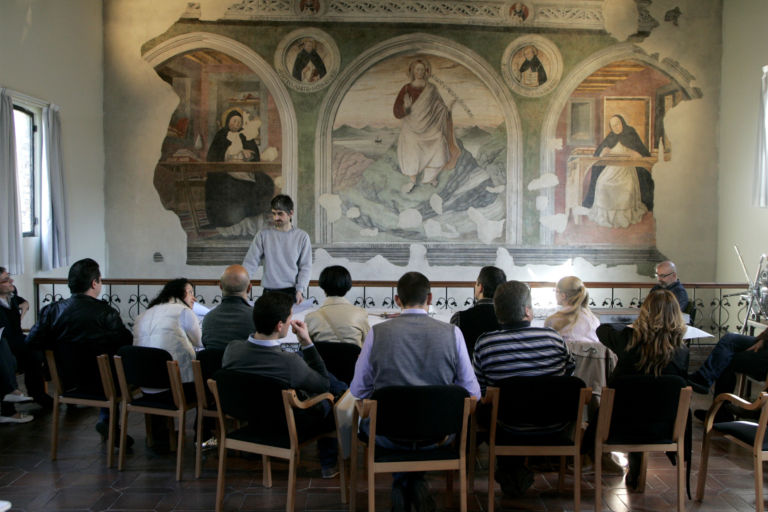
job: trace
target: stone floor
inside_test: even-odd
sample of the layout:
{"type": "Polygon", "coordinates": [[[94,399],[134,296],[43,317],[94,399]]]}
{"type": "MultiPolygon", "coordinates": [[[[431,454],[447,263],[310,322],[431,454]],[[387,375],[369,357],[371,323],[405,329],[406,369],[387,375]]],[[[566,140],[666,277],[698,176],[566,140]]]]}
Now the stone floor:
{"type": "MultiPolygon", "coordinates": [[[[184,478],[180,483],[174,480],[175,458],[173,454],[158,456],[144,448],[143,419],[134,413],[128,431],[137,441],[123,471],[105,468],[105,446],[94,429],[96,409],[84,409],[62,411],[59,457],[54,463],[49,458],[51,414],[37,414],[35,421],[22,425],[0,425],[0,499],[13,502],[13,510],[112,510],[200,511],[214,509],[217,468],[216,452],[208,452],[201,479],[194,479],[194,454],[191,439],[185,449],[184,478]]],[[[750,453],[723,440],[714,445],[704,502],[687,501],[687,510],[716,511],[744,511],[756,509],[750,453]]],[[[230,457],[224,510],[285,510],[286,464],[273,463],[273,488],[261,487],[260,459],[230,457]]],[[[621,476],[604,476],[604,507],[611,511],[673,510],[676,502],[675,470],[664,456],[652,456],[649,463],[648,486],[644,494],[628,494],[621,476]]],[[[315,452],[311,449],[304,454],[299,470],[296,511],[346,511],[340,500],[338,479],[321,480],[315,452]]],[[[572,478],[567,476],[565,493],[557,492],[557,472],[537,473],[535,484],[523,498],[508,499],[496,488],[496,509],[532,511],[573,510],[572,478]]],[[[429,474],[430,485],[436,497],[439,510],[459,510],[458,494],[447,495],[443,475],[429,474]]],[[[476,478],[476,493],[469,496],[469,511],[484,511],[487,507],[487,472],[480,468],[476,478]]],[[[377,479],[377,510],[389,510],[389,487],[392,480],[385,475],[377,479]]],[[[583,481],[582,509],[591,510],[594,504],[594,475],[586,474],[583,481]]],[[[692,483],[695,489],[703,425],[695,420],[692,483]]],[[[357,508],[360,512],[366,508],[366,495],[361,482],[357,508]]],[[[705,407],[709,398],[696,395],[694,406],[705,407]]],[[[479,459],[483,468],[487,468],[487,451],[481,449],[479,459]]]]}

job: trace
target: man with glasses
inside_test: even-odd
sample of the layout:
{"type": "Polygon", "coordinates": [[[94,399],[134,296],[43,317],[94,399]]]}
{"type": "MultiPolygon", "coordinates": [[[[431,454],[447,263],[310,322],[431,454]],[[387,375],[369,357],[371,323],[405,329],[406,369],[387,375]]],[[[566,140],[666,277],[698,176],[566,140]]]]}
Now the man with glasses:
{"type": "Polygon", "coordinates": [[[676,271],[676,265],[671,261],[664,261],[656,265],[656,271],[655,276],[658,282],[651,290],[666,289],[673,293],[677,299],[681,310],[685,312],[689,302],[688,295],[685,289],[679,280],[676,271]]]}

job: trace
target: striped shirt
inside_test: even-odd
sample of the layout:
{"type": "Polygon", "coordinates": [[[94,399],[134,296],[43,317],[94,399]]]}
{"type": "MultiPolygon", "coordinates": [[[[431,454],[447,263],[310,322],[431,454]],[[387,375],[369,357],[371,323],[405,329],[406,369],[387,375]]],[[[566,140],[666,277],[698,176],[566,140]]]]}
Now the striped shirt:
{"type": "Polygon", "coordinates": [[[520,322],[509,328],[485,333],[478,338],[473,357],[473,367],[483,394],[487,386],[492,385],[506,378],[518,376],[563,375],[571,375],[575,367],[574,360],[561,336],[554,329],[543,327],[531,327],[528,322],[520,322]]]}

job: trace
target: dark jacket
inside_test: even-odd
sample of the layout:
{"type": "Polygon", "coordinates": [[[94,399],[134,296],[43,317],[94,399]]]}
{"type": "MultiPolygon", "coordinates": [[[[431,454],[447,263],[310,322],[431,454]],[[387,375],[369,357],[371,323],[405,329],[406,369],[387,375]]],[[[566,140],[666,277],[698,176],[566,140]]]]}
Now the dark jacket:
{"type": "Polygon", "coordinates": [[[56,354],[60,375],[65,382],[66,387],[86,387],[90,389],[100,389],[100,378],[95,361],[96,356],[105,353],[113,356],[121,346],[132,344],[132,334],[124,325],[118,312],[107,303],[84,294],[74,294],[69,298],[55,302],[47,306],[41,311],[39,321],[32,329],[26,339],[30,348],[40,350],[53,349],[56,354]]]}
{"type": "Polygon", "coordinates": [[[0,328],[4,328],[2,335],[8,341],[11,346],[15,346],[20,343],[24,343],[25,335],[22,330],[21,323],[21,318],[19,305],[27,301],[23,298],[14,294],[9,300],[10,310],[0,304],[0,328]]]}
{"type": "Polygon", "coordinates": [[[689,300],[687,292],[680,281],[678,280],[670,286],[665,288],[657,284],[650,291],[655,291],[661,289],[665,289],[673,293],[677,299],[681,310],[685,313],[688,306],[689,300]]]}
{"type": "Polygon", "coordinates": [[[224,349],[232,340],[246,340],[255,330],[252,307],[243,297],[233,296],[225,296],[219,305],[206,314],[202,327],[202,342],[205,348],[224,349]]]}
{"type": "Polygon", "coordinates": [[[450,323],[459,327],[464,337],[470,358],[471,359],[473,354],[477,338],[484,333],[501,329],[496,317],[492,299],[481,299],[472,307],[466,310],[457,312],[450,318],[450,323]]]}

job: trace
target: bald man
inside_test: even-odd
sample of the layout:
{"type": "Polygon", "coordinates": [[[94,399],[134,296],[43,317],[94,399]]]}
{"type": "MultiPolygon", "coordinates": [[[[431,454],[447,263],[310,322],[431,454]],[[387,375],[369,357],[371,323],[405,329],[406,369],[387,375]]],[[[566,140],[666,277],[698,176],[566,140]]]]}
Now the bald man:
{"type": "Polygon", "coordinates": [[[226,268],[220,279],[219,286],[222,291],[222,300],[220,304],[206,315],[202,327],[202,343],[207,348],[224,349],[232,340],[247,340],[250,333],[255,331],[252,313],[252,307],[248,301],[248,297],[251,290],[250,276],[245,268],[240,265],[232,265],[226,268]]]}
{"type": "Polygon", "coordinates": [[[651,291],[662,289],[668,290],[674,294],[678,301],[681,310],[685,312],[689,302],[689,300],[687,292],[679,280],[676,271],[676,265],[671,261],[664,261],[656,265],[656,270],[655,275],[658,284],[653,287],[651,291]]]}

